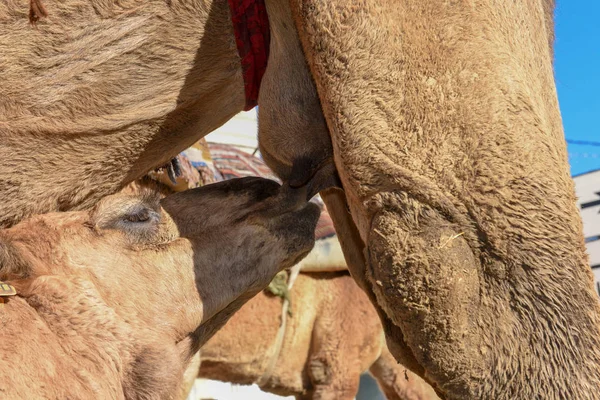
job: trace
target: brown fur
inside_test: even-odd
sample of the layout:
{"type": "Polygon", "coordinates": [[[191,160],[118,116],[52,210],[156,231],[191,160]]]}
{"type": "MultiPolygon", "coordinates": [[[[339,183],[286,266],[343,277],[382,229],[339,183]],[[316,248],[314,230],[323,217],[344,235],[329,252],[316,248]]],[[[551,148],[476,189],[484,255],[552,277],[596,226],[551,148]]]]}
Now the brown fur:
{"type": "MultiPolygon", "coordinates": [[[[375,310],[367,298],[346,273],[300,273],[291,291],[293,317],[287,319],[283,343],[272,373],[267,381],[260,385],[261,389],[284,396],[294,395],[299,399],[354,399],[357,392],[360,373],[370,369],[389,399],[408,400],[438,399],[431,387],[401,364],[396,362],[387,349],[382,328],[375,310]]],[[[243,384],[256,383],[267,371],[268,365],[277,352],[275,340],[279,329],[282,309],[281,299],[262,292],[256,296],[240,309],[219,332],[204,345],[201,352],[202,363],[200,368],[199,377],[243,384]]]]}
{"type": "MultiPolygon", "coordinates": [[[[587,261],[567,158],[552,72],[552,0],[441,2],[430,0],[366,0],[356,1],[292,0],[290,10],[286,2],[266,0],[272,31],[271,56],[260,94],[260,141],[267,164],[283,178],[298,183],[332,170],[329,160],[332,155],[345,192],[329,190],[325,202],[342,206],[333,216],[351,273],[377,307],[394,357],[406,356],[450,398],[594,398],[600,391],[600,311],[587,261]]],[[[85,206],[159,165],[243,108],[243,87],[226,2],[151,2],[135,8],[126,2],[72,1],[45,4],[49,16],[38,21],[37,30],[28,26],[26,1],[0,4],[0,65],[5,83],[0,90],[0,160],[0,196],[5,202],[0,224],[9,225],[34,212],[85,206]],[[47,169],[53,170],[53,179],[42,179],[47,169]]]]}
{"type": "Polygon", "coordinates": [[[0,279],[15,286],[18,294],[0,308],[0,361],[5,367],[0,377],[0,392],[11,398],[84,399],[102,398],[157,399],[177,398],[186,368],[199,347],[245,302],[266,286],[276,272],[295,263],[311,249],[319,210],[314,204],[298,209],[287,192],[274,182],[258,178],[245,178],[169,196],[159,203],[156,196],[144,197],[120,194],[107,198],[91,211],[47,214],[29,219],[0,232],[0,279]],[[222,252],[223,242],[232,245],[231,252],[222,252]]]}
{"type": "Polygon", "coordinates": [[[28,22],[29,2],[25,0],[0,2],[0,72],[4,83],[0,86],[0,198],[6,199],[0,217],[0,227],[7,227],[32,214],[88,207],[154,168],[164,164],[178,153],[224,123],[244,107],[244,92],[240,65],[226,1],[199,0],[145,1],[80,0],[32,2],[46,8],[48,17],[38,20],[34,28],[28,22]]]}
{"type": "MultiPolygon", "coordinates": [[[[292,12],[331,134],[335,160],[347,198],[336,201],[336,191],[324,197],[327,203],[346,200],[352,215],[332,215],[341,237],[354,235],[353,243],[343,243],[353,275],[378,305],[394,354],[407,349],[448,398],[500,399],[527,398],[596,398],[600,384],[600,312],[582,242],[581,222],[576,209],[552,73],[550,4],[533,0],[518,3],[503,1],[481,4],[422,1],[362,1],[358,3],[293,0],[292,12]],[[349,248],[361,249],[366,243],[365,257],[349,248]]],[[[295,136],[265,130],[260,133],[265,150],[270,143],[285,142],[285,150],[272,146],[270,154],[301,148],[284,161],[290,165],[307,153],[305,137],[294,146],[295,136]]],[[[272,93],[261,91],[261,111],[269,112],[272,93]]],[[[267,77],[275,81],[286,74],[274,69],[267,77]]],[[[276,157],[269,157],[266,162],[277,171],[286,171],[274,164],[276,157]]],[[[302,108],[299,101],[279,108],[302,108]]],[[[311,97],[308,89],[292,98],[311,97]]],[[[314,129],[306,134],[319,135],[314,129]]]]}

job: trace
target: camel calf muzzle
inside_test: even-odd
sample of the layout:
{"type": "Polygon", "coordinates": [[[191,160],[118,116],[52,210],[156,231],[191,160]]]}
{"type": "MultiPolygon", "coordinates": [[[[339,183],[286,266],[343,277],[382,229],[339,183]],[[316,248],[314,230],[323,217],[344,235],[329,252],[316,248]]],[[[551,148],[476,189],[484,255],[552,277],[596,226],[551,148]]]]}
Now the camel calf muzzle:
{"type": "Polygon", "coordinates": [[[329,157],[321,161],[311,158],[302,158],[295,160],[292,166],[291,173],[288,179],[288,184],[293,188],[297,188],[306,187],[307,201],[322,191],[331,188],[343,188],[336,169],[333,157],[329,157]]]}

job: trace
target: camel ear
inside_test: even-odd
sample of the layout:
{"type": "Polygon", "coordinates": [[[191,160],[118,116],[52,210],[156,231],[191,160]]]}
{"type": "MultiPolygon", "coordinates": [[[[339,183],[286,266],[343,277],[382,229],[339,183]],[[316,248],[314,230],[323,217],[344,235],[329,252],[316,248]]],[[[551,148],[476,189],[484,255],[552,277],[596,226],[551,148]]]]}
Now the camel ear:
{"type": "Polygon", "coordinates": [[[30,275],[31,269],[29,265],[25,260],[20,253],[12,243],[4,238],[0,238],[0,280],[5,279],[5,280],[12,279],[20,279],[28,277],[30,275]]]}

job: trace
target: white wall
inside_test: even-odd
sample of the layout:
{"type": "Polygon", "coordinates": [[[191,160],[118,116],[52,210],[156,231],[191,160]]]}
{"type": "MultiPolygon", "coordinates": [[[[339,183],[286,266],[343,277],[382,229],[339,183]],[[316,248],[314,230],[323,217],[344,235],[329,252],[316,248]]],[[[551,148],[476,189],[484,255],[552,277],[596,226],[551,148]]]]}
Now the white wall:
{"type": "Polygon", "coordinates": [[[600,296],[600,170],[598,170],[574,177],[576,189],[576,194],[578,198],[578,206],[580,210],[583,222],[584,237],[586,238],[586,244],[588,253],[590,257],[590,265],[594,273],[596,289],[600,296]]]}
{"type": "Polygon", "coordinates": [[[215,399],[220,400],[294,400],[294,397],[283,397],[263,392],[256,385],[248,386],[234,385],[227,383],[216,381],[201,379],[197,379],[187,399],[192,400],[215,399]]]}
{"type": "Polygon", "coordinates": [[[234,145],[244,151],[251,153],[258,147],[257,134],[258,130],[257,107],[247,112],[241,112],[219,128],[207,135],[206,140],[210,142],[234,145]]]}

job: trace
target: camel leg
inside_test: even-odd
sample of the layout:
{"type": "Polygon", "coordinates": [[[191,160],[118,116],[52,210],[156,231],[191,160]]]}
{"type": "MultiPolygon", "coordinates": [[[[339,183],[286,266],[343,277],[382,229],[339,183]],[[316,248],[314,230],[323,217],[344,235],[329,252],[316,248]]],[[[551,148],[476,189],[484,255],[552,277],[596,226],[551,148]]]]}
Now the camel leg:
{"type": "Polygon", "coordinates": [[[183,380],[178,398],[183,400],[187,398],[192,388],[197,377],[201,362],[200,352],[197,352],[192,358],[189,363],[189,364],[184,373],[183,380]]]}
{"type": "Polygon", "coordinates": [[[313,386],[311,391],[306,395],[306,399],[317,400],[353,400],[358,392],[360,372],[358,368],[352,368],[359,363],[351,361],[347,352],[340,352],[332,346],[320,349],[310,358],[308,367],[310,379],[313,386]]]}
{"type": "MultiPolygon", "coordinates": [[[[289,6],[286,2],[266,1],[272,31],[271,54],[269,64],[261,85],[259,117],[259,138],[261,153],[265,161],[284,181],[299,178],[293,175],[293,165],[303,165],[304,160],[312,160],[318,165],[321,160],[330,158],[333,152],[332,145],[317,93],[296,32],[293,28],[289,6]]],[[[417,373],[423,374],[423,368],[419,366],[404,341],[404,335],[397,320],[392,321],[393,313],[387,313],[385,304],[379,304],[375,296],[378,289],[376,282],[368,271],[364,253],[365,245],[355,222],[360,226],[363,221],[363,232],[365,218],[353,219],[348,211],[348,198],[356,200],[356,195],[348,197],[353,191],[344,193],[337,189],[326,189],[322,194],[332,217],[348,266],[353,277],[375,305],[387,336],[394,339],[390,343],[390,349],[395,356],[417,373]]],[[[343,165],[343,160],[338,160],[340,152],[336,157],[336,165],[343,165]]],[[[342,168],[339,173],[344,177],[349,172],[342,168]]],[[[347,185],[346,189],[352,189],[352,185],[347,185]]],[[[377,182],[378,178],[370,181],[377,182]]]]}
{"type": "MultiPolygon", "coordinates": [[[[292,28],[290,11],[285,2],[267,1],[267,5],[273,33],[269,66],[264,76],[260,91],[259,140],[262,155],[268,165],[284,180],[293,178],[292,164],[307,159],[318,163],[332,154],[332,145],[313,81],[301,49],[297,34],[292,28]]],[[[411,354],[404,342],[405,335],[401,330],[402,324],[398,321],[394,312],[387,312],[389,308],[384,295],[382,304],[374,297],[380,288],[375,286],[378,280],[388,282],[382,279],[373,279],[372,274],[368,271],[364,253],[366,236],[362,238],[357,227],[362,227],[360,232],[369,231],[367,218],[355,218],[360,214],[353,210],[354,218],[348,213],[348,199],[352,200],[356,207],[356,197],[351,185],[346,185],[346,193],[333,189],[324,190],[322,194],[334,222],[351,274],[358,284],[367,294],[377,309],[387,336],[394,339],[389,348],[398,358],[400,354],[411,354]]],[[[411,356],[410,368],[418,373],[422,373],[423,369],[411,356]]],[[[339,171],[343,178],[348,172],[343,168],[339,171]]],[[[342,163],[336,154],[336,165],[342,163]]]]}
{"type": "Polygon", "coordinates": [[[438,396],[430,385],[403,365],[397,362],[388,349],[384,347],[381,355],[377,360],[370,368],[370,372],[374,376],[385,395],[388,400],[439,400],[438,396]]]}
{"type": "Polygon", "coordinates": [[[311,389],[307,395],[312,400],[353,400],[358,391],[361,368],[360,354],[364,339],[361,330],[360,321],[354,320],[352,315],[347,317],[343,310],[344,307],[333,304],[321,308],[318,312],[318,317],[315,322],[312,334],[312,342],[307,364],[307,370],[311,383],[311,389]]]}
{"type": "MultiPolygon", "coordinates": [[[[402,109],[396,100],[402,96],[400,83],[388,84],[388,79],[402,79],[402,75],[379,76],[380,70],[373,71],[372,81],[386,83],[384,87],[393,91],[378,90],[377,95],[390,97],[380,99],[347,91],[346,86],[337,84],[336,76],[326,67],[344,63],[345,47],[336,61],[328,59],[329,54],[312,41],[321,31],[314,27],[324,22],[306,10],[314,9],[325,15],[353,18],[360,14],[335,9],[337,3],[296,0],[291,2],[297,18],[302,18],[302,24],[297,24],[316,83],[333,140],[335,160],[345,191],[345,196],[332,198],[325,190],[324,198],[336,227],[352,275],[374,304],[382,321],[391,351],[398,360],[402,354],[412,354],[414,369],[421,374],[424,366],[432,380],[449,386],[443,388],[459,397],[476,396],[476,383],[484,380],[485,368],[481,348],[482,333],[477,321],[480,289],[478,278],[479,259],[468,244],[477,243],[477,234],[473,232],[462,206],[448,197],[439,187],[410,168],[419,153],[406,155],[392,139],[400,141],[404,137],[394,132],[397,127],[386,120],[392,115],[403,116],[402,109]],[[360,103],[361,107],[354,109],[351,100],[360,103]],[[364,118],[363,110],[374,110],[364,118]],[[374,107],[368,100],[377,102],[374,107]]],[[[335,48],[338,44],[328,37],[322,39],[335,48]]],[[[350,73],[359,72],[358,68],[343,70],[350,73]]],[[[361,88],[365,94],[371,93],[369,87],[361,88]]],[[[394,25],[382,15],[377,15],[384,21],[394,25]]],[[[398,14],[391,9],[384,12],[394,15],[398,14]]],[[[358,77],[352,84],[364,83],[358,77]]]]}
{"type": "Polygon", "coordinates": [[[412,371],[422,376],[424,372],[422,367],[416,360],[411,350],[404,340],[402,332],[398,326],[394,324],[385,312],[378,305],[372,285],[368,278],[364,249],[364,244],[348,210],[348,204],[344,192],[338,189],[329,189],[321,192],[321,196],[325,203],[332,219],[351,275],[361,289],[365,292],[377,311],[387,337],[392,337],[398,339],[388,343],[396,359],[412,371]]]}
{"type": "MultiPolygon", "coordinates": [[[[285,181],[293,177],[292,166],[295,162],[310,159],[316,162],[331,156],[333,149],[317,93],[296,32],[294,28],[288,3],[268,0],[266,3],[269,14],[272,32],[271,52],[269,66],[264,75],[260,93],[259,124],[259,140],[262,157],[270,168],[285,181]]],[[[371,282],[368,281],[364,252],[364,244],[348,210],[348,205],[344,192],[338,189],[328,189],[321,192],[336,228],[346,261],[352,276],[376,307],[387,335],[399,339],[391,344],[394,354],[403,354],[403,363],[419,374],[424,370],[419,366],[402,339],[403,335],[398,326],[393,324],[388,316],[377,305],[371,282]]]]}
{"type": "Polygon", "coordinates": [[[575,205],[553,79],[547,33],[536,26],[546,18],[538,2],[495,2],[480,8],[467,2],[393,1],[332,2],[313,0],[291,0],[292,10],[332,138],[335,160],[356,227],[367,248],[365,273],[381,309],[401,330],[397,336],[386,329],[389,343],[405,340],[427,374],[451,399],[508,398],[533,398],[543,387],[545,398],[587,397],[591,387],[599,387],[598,304],[582,245],[581,225],[575,205]]]}

